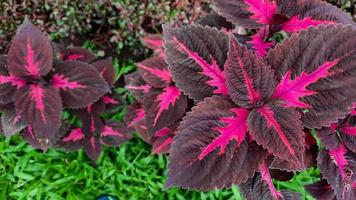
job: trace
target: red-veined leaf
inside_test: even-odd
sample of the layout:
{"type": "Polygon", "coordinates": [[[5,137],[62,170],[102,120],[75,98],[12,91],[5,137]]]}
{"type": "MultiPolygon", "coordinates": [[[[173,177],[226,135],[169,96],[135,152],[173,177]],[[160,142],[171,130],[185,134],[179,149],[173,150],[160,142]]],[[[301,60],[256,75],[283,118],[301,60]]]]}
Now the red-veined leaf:
{"type": "Polygon", "coordinates": [[[60,96],[58,90],[52,86],[46,86],[38,84],[31,84],[23,87],[16,92],[16,96],[15,105],[17,115],[20,115],[24,121],[26,121],[32,128],[35,135],[42,147],[44,147],[48,145],[52,139],[56,137],[56,134],[61,124],[62,104],[60,96]]]}
{"type": "Polygon", "coordinates": [[[230,37],[230,49],[228,54],[228,58],[225,64],[225,71],[230,98],[238,105],[242,107],[252,107],[256,105],[260,102],[262,102],[269,98],[272,94],[276,84],[274,74],[270,67],[261,60],[254,54],[248,50],[246,47],[239,44],[234,37],[230,37]]]}
{"type": "Polygon", "coordinates": [[[105,59],[96,61],[90,64],[90,66],[94,67],[99,73],[102,78],[107,82],[110,87],[113,87],[116,80],[115,75],[115,70],[113,64],[112,58],[107,58],[105,59]]]}
{"type": "Polygon", "coordinates": [[[100,135],[100,139],[101,143],[106,145],[109,146],[117,147],[131,138],[130,136],[126,134],[126,129],[124,125],[119,123],[120,122],[112,121],[105,121],[105,124],[100,135]]]}
{"type": "Polygon", "coordinates": [[[158,89],[153,90],[145,96],[143,103],[143,107],[146,113],[145,118],[145,122],[148,126],[148,130],[153,134],[154,132],[163,128],[169,126],[175,122],[179,119],[185,114],[187,107],[187,100],[186,96],[182,94],[178,88],[174,86],[169,86],[163,89],[158,90],[158,89]]]}
{"type": "Polygon", "coordinates": [[[20,27],[16,35],[12,41],[10,49],[8,55],[8,69],[10,74],[19,77],[31,76],[37,78],[45,75],[52,69],[53,59],[51,44],[48,36],[43,33],[33,26],[29,21],[25,21],[20,27]]]}
{"type": "Polygon", "coordinates": [[[143,80],[139,72],[134,72],[125,76],[125,80],[126,86],[125,86],[131,93],[139,102],[142,102],[145,95],[146,94],[150,91],[152,87],[143,80]]]}
{"type": "Polygon", "coordinates": [[[81,61],[87,63],[88,63],[94,60],[95,59],[95,55],[88,50],[84,48],[80,47],[72,47],[67,49],[62,53],[61,58],[64,60],[72,60],[81,61]]]}
{"type": "Polygon", "coordinates": [[[171,84],[172,78],[170,73],[168,70],[168,66],[163,57],[157,56],[145,60],[136,64],[138,66],[141,77],[143,78],[145,82],[156,88],[162,88],[166,87],[171,84]]]}
{"type": "Polygon", "coordinates": [[[151,34],[153,35],[149,35],[143,38],[142,40],[146,47],[150,48],[150,49],[154,50],[155,54],[157,55],[163,53],[164,49],[163,48],[163,39],[161,35],[155,34],[151,34]]]}
{"type": "Polygon", "coordinates": [[[94,136],[88,136],[84,138],[83,143],[83,149],[85,153],[92,161],[96,161],[100,155],[102,150],[102,145],[99,140],[99,139],[94,136]]]}
{"type": "Polygon", "coordinates": [[[227,88],[225,82],[225,78],[222,69],[227,57],[228,45],[228,37],[225,33],[213,28],[199,26],[199,25],[176,28],[165,26],[163,28],[165,39],[165,48],[166,60],[169,65],[169,69],[176,84],[183,92],[195,100],[201,100],[214,94],[227,94],[227,88]]]}
{"type": "Polygon", "coordinates": [[[153,145],[152,149],[152,153],[155,154],[161,154],[168,153],[170,149],[170,147],[173,141],[173,138],[175,134],[178,123],[176,123],[170,127],[166,127],[159,130],[154,133],[154,140],[155,140],[152,145],[153,145]]]}
{"type": "MultiPolygon", "coordinates": [[[[283,170],[304,170],[304,134],[300,119],[300,114],[296,111],[290,108],[287,108],[276,105],[268,104],[252,110],[248,118],[248,125],[250,133],[255,141],[266,149],[275,156],[280,158],[282,160],[287,160],[289,163],[288,168],[283,170]]],[[[280,166],[281,170],[284,166],[280,166]]]]}
{"type": "Polygon", "coordinates": [[[82,62],[76,61],[67,61],[60,63],[56,64],[55,68],[55,72],[52,78],[52,84],[55,88],[59,89],[61,94],[64,106],[70,108],[81,108],[87,106],[87,105],[96,101],[106,93],[109,91],[108,85],[103,78],[101,78],[97,70],[86,64],[82,62]]]}
{"type": "Polygon", "coordinates": [[[281,29],[283,30],[290,33],[296,32],[307,28],[313,26],[317,26],[320,24],[327,24],[331,23],[330,21],[322,20],[315,20],[310,17],[302,18],[304,19],[299,19],[299,16],[294,16],[287,21],[283,23],[282,22],[281,29]]]}
{"type": "Polygon", "coordinates": [[[141,105],[137,104],[133,104],[128,106],[128,110],[125,116],[125,124],[126,124],[129,131],[132,132],[137,131],[137,132],[142,139],[147,143],[152,144],[154,140],[154,139],[153,135],[148,133],[146,124],[145,123],[145,112],[141,105]]]}
{"type": "MultiPolygon", "coordinates": [[[[356,29],[345,25],[338,24],[333,25],[313,27],[295,34],[289,39],[284,40],[282,44],[276,46],[276,48],[270,51],[266,59],[268,63],[275,70],[279,80],[285,81],[290,76],[290,84],[295,83],[299,89],[294,91],[291,96],[292,104],[298,103],[302,103],[303,106],[308,105],[308,111],[302,115],[303,125],[308,128],[319,128],[335,123],[338,119],[342,119],[350,110],[352,103],[356,101],[356,96],[353,91],[356,86],[356,64],[354,61],[356,57],[356,46],[351,44],[356,44],[356,29]],[[295,93],[299,100],[296,103],[295,93]],[[311,80],[310,85],[307,83],[311,80]],[[300,100],[299,95],[302,97],[300,100]]],[[[294,87],[289,87],[291,92],[294,87]]]]}
{"type": "Polygon", "coordinates": [[[207,190],[217,188],[231,187],[234,184],[238,184],[245,181],[257,171],[260,164],[267,156],[266,152],[254,142],[249,142],[249,138],[244,138],[245,133],[239,129],[247,126],[243,121],[246,110],[242,109],[242,112],[237,113],[238,109],[234,109],[235,105],[232,101],[225,97],[214,96],[206,99],[195,107],[187,115],[180,124],[169,153],[168,176],[166,187],[178,186],[183,188],[187,188],[199,190],[207,190]]]}
{"type": "Polygon", "coordinates": [[[268,40],[269,34],[269,28],[266,26],[261,28],[253,35],[251,37],[252,40],[247,43],[251,44],[256,53],[259,57],[264,57],[267,53],[270,48],[274,45],[274,42],[270,41],[265,41],[267,37],[268,40]]]}

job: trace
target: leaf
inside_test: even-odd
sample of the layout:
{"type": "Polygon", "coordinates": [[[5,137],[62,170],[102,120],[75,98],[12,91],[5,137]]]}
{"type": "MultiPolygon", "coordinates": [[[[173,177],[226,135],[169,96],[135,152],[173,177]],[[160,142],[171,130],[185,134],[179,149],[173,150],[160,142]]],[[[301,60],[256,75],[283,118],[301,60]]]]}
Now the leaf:
{"type": "Polygon", "coordinates": [[[87,63],[91,62],[95,59],[95,55],[88,50],[84,48],[80,47],[73,47],[67,49],[62,53],[61,58],[64,60],[72,60],[81,61],[87,63]]]}
{"type": "Polygon", "coordinates": [[[126,75],[125,76],[125,86],[131,93],[139,102],[142,102],[145,95],[146,94],[151,90],[151,86],[144,81],[139,73],[140,72],[133,72],[133,73],[126,75]]]}
{"type": "Polygon", "coordinates": [[[143,107],[146,113],[145,118],[145,122],[147,126],[148,130],[152,135],[156,131],[168,126],[172,124],[182,117],[185,113],[187,108],[187,98],[180,91],[177,87],[173,86],[169,86],[161,90],[157,89],[153,90],[144,97],[143,103],[143,107]]]}
{"type": "Polygon", "coordinates": [[[349,111],[352,104],[355,100],[355,93],[351,91],[355,88],[356,80],[356,64],[354,61],[356,57],[356,46],[350,44],[356,43],[356,30],[349,26],[337,24],[338,25],[319,26],[315,28],[312,27],[305,31],[295,34],[274,49],[270,51],[266,59],[267,63],[271,65],[276,72],[277,78],[284,81],[289,76],[302,91],[298,95],[299,90],[294,91],[297,95],[299,101],[295,102],[296,98],[292,98],[294,104],[297,103],[304,105],[308,105],[308,111],[302,115],[303,126],[310,128],[320,128],[323,126],[328,126],[340,119],[344,118],[349,111]],[[304,81],[306,77],[311,81],[310,85],[304,81]],[[319,74],[319,70],[325,68],[326,70],[319,74]],[[346,42],[339,42],[342,40],[348,41],[346,42]],[[335,64],[331,68],[331,64],[335,64]]]}
{"type": "Polygon", "coordinates": [[[213,14],[208,14],[208,15],[198,20],[196,23],[202,26],[206,26],[218,28],[216,29],[220,30],[224,30],[226,31],[234,29],[232,23],[228,22],[225,18],[215,13],[211,13],[213,14]]]}
{"type": "Polygon", "coordinates": [[[2,131],[6,137],[9,137],[15,134],[20,132],[22,130],[27,126],[27,123],[22,120],[20,115],[17,115],[15,109],[13,105],[10,109],[7,109],[3,111],[1,118],[2,131]]]}
{"type": "Polygon", "coordinates": [[[33,26],[30,21],[25,21],[20,27],[12,41],[8,55],[8,69],[10,74],[19,77],[24,77],[29,76],[33,77],[38,78],[45,75],[52,69],[53,59],[51,44],[48,37],[33,26]]]}
{"type": "Polygon", "coordinates": [[[312,17],[306,17],[301,19],[300,20],[298,16],[294,16],[285,22],[281,25],[281,30],[283,30],[290,33],[296,32],[305,29],[309,28],[307,27],[318,26],[319,24],[323,24],[326,25],[332,22],[324,20],[317,20],[310,18],[312,17]]]}
{"type": "Polygon", "coordinates": [[[267,54],[268,50],[274,46],[274,42],[272,42],[266,41],[266,37],[268,39],[270,33],[269,32],[269,28],[266,26],[261,28],[253,35],[251,37],[252,40],[249,42],[247,43],[251,44],[256,53],[259,57],[263,57],[267,54]]]}
{"type": "Polygon", "coordinates": [[[157,34],[152,34],[143,38],[142,40],[146,47],[150,48],[150,49],[154,50],[156,55],[160,54],[164,51],[163,46],[163,39],[161,35],[157,34]]]}
{"type": "Polygon", "coordinates": [[[238,105],[246,108],[253,107],[259,103],[265,101],[272,95],[274,88],[276,84],[273,70],[266,64],[255,55],[252,53],[245,47],[239,44],[234,38],[235,37],[230,37],[230,49],[228,54],[228,58],[225,65],[226,82],[229,90],[229,94],[233,101],[238,105]]]}
{"type": "Polygon", "coordinates": [[[108,59],[99,60],[94,62],[89,65],[93,67],[99,72],[101,78],[105,79],[105,80],[110,87],[113,87],[116,80],[115,74],[115,70],[113,64],[112,58],[106,58],[108,59]]]}
{"type": "Polygon", "coordinates": [[[78,61],[66,61],[61,63],[56,64],[55,68],[55,72],[53,76],[51,82],[55,88],[59,89],[61,94],[64,106],[68,108],[81,108],[87,106],[87,105],[96,101],[106,93],[110,90],[107,84],[104,79],[100,77],[98,71],[86,64],[78,61]]]}
{"type": "MultiPolygon", "coordinates": [[[[294,171],[298,170],[299,171],[304,169],[304,134],[300,119],[300,114],[296,111],[292,109],[283,107],[276,105],[268,104],[252,110],[248,118],[248,126],[251,134],[256,142],[261,145],[271,153],[282,160],[288,161],[293,166],[287,165],[291,168],[284,169],[282,170],[294,171]]],[[[280,166],[281,170],[282,166],[280,166]]]]}
{"type": "Polygon", "coordinates": [[[9,103],[14,101],[14,96],[17,88],[19,88],[25,85],[26,81],[20,78],[13,76],[9,75],[7,69],[7,57],[4,55],[0,55],[0,94],[2,94],[0,97],[0,103],[5,104],[9,103]]]}
{"type": "Polygon", "coordinates": [[[15,105],[17,115],[21,116],[23,120],[27,122],[33,129],[35,136],[43,147],[48,145],[50,140],[54,139],[59,128],[61,124],[62,105],[61,100],[59,93],[57,89],[50,85],[46,86],[38,84],[31,84],[23,87],[16,92],[16,96],[15,105]]]}
{"type": "Polygon", "coordinates": [[[214,94],[227,94],[227,89],[225,83],[225,78],[222,69],[227,57],[228,45],[228,38],[225,33],[213,28],[199,26],[198,25],[179,28],[174,28],[166,26],[163,27],[165,42],[165,51],[166,59],[174,81],[179,88],[188,96],[195,100],[201,100],[214,94]]]}
{"type": "Polygon", "coordinates": [[[90,136],[92,137],[85,137],[83,141],[83,149],[85,153],[91,160],[96,161],[100,155],[102,150],[102,146],[99,140],[94,136],[90,136]]]}
{"type": "Polygon", "coordinates": [[[271,179],[267,179],[268,175],[266,173],[264,177],[261,173],[256,173],[256,175],[244,183],[240,184],[240,189],[246,199],[257,200],[300,200],[302,199],[301,194],[300,194],[285,190],[283,190],[280,192],[276,191],[274,187],[271,179]],[[277,199],[275,195],[278,194],[277,199]],[[271,184],[273,185],[268,185],[271,184]]]}
{"type": "Polygon", "coordinates": [[[114,121],[105,121],[105,125],[101,133],[100,138],[101,143],[106,145],[109,146],[117,147],[131,138],[130,136],[125,133],[126,131],[126,127],[125,129],[124,125],[114,121]]]}
{"type": "Polygon", "coordinates": [[[128,106],[128,110],[125,116],[125,123],[127,126],[129,132],[133,132],[136,131],[139,135],[146,143],[151,144],[155,141],[153,135],[148,133],[146,124],[144,118],[145,120],[145,112],[143,108],[142,108],[140,104],[133,104],[128,106]]]}
{"type": "MultiPolygon", "coordinates": [[[[218,188],[230,187],[234,184],[238,184],[245,181],[254,174],[260,164],[267,156],[265,151],[253,142],[249,142],[247,138],[242,141],[240,137],[235,137],[234,130],[238,130],[243,125],[237,126],[232,126],[235,113],[231,110],[236,106],[228,98],[224,97],[215,96],[206,99],[193,108],[191,112],[184,118],[179,127],[170,151],[168,170],[168,179],[165,186],[167,188],[175,186],[198,190],[208,190],[218,188]],[[205,151],[210,144],[209,149],[214,147],[214,150],[205,155],[201,153],[205,151]],[[216,140],[220,140],[220,144],[212,145],[216,140]],[[220,135],[223,131],[224,136],[220,135]],[[218,139],[220,137],[225,139],[218,139]],[[222,152],[221,148],[224,148],[222,152]]],[[[236,117],[236,124],[240,124],[239,119],[236,117]]],[[[243,134],[242,130],[239,135],[243,134]]]]}
{"type": "Polygon", "coordinates": [[[317,199],[328,200],[336,200],[336,196],[333,189],[327,182],[325,179],[322,180],[315,183],[304,186],[309,193],[315,198],[317,199]]]}
{"type": "Polygon", "coordinates": [[[155,141],[153,142],[152,153],[155,154],[164,154],[169,152],[171,144],[172,144],[173,140],[178,124],[179,123],[176,123],[172,125],[173,126],[162,128],[162,129],[157,131],[154,135],[155,141]]]}
{"type": "Polygon", "coordinates": [[[349,151],[342,145],[334,149],[329,151],[325,149],[319,152],[318,161],[318,165],[323,176],[333,188],[335,192],[336,196],[338,200],[345,199],[349,200],[354,199],[356,194],[356,189],[354,186],[356,182],[356,176],[354,172],[356,171],[356,164],[355,157],[356,159],[356,154],[349,151]]]}
{"type": "Polygon", "coordinates": [[[159,56],[157,56],[145,60],[136,64],[138,66],[140,74],[144,81],[150,85],[156,88],[163,88],[168,86],[172,82],[172,78],[170,73],[168,70],[168,65],[165,61],[163,57],[159,56]]]}

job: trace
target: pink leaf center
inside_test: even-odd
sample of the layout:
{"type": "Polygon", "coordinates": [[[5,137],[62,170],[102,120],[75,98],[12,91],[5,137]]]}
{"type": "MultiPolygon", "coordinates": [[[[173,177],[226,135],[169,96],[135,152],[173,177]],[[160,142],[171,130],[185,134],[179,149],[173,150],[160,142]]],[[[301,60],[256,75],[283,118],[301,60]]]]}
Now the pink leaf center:
{"type": "Polygon", "coordinates": [[[26,43],[27,54],[25,60],[26,58],[27,65],[25,65],[26,71],[27,69],[28,74],[36,77],[40,77],[40,73],[39,62],[35,62],[35,52],[31,46],[31,44],[30,35],[27,35],[27,45],[26,43]]]}
{"type": "Polygon", "coordinates": [[[70,132],[68,136],[62,139],[63,142],[68,142],[70,141],[75,142],[83,139],[84,137],[84,135],[81,128],[77,128],[75,129],[74,129],[70,132]]]}
{"type": "Polygon", "coordinates": [[[25,84],[26,86],[26,80],[22,79],[18,77],[12,76],[14,75],[6,76],[0,75],[0,84],[5,84],[9,83],[13,86],[17,87],[17,89],[18,89],[24,86],[25,84]]]}
{"type": "Polygon", "coordinates": [[[253,82],[251,78],[249,77],[248,73],[245,68],[245,66],[243,60],[239,57],[238,56],[239,65],[243,74],[244,77],[244,81],[247,89],[248,95],[248,99],[249,97],[250,102],[255,102],[259,100],[260,98],[260,94],[255,90],[253,86],[253,82]]]}
{"type": "Polygon", "coordinates": [[[272,19],[277,10],[277,5],[273,2],[275,1],[265,0],[244,0],[244,3],[248,5],[248,6],[247,10],[253,14],[250,19],[254,19],[258,22],[262,24],[268,24],[272,23],[272,19]]]}
{"type": "Polygon", "coordinates": [[[156,132],[155,132],[154,136],[155,134],[155,137],[162,137],[168,134],[169,134],[170,130],[170,129],[166,127],[164,128],[163,128],[160,130],[156,132]]]}
{"type": "Polygon", "coordinates": [[[214,94],[220,94],[227,95],[228,93],[227,87],[225,81],[225,77],[223,72],[219,67],[215,59],[211,56],[210,57],[211,61],[211,65],[205,60],[196,52],[191,51],[189,48],[182,43],[177,40],[174,36],[173,40],[178,46],[181,49],[188,55],[188,57],[192,59],[201,67],[202,71],[200,73],[210,78],[210,80],[206,82],[208,85],[218,88],[214,90],[214,94]]]}
{"type": "Polygon", "coordinates": [[[315,94],[316,92],[307,89],[307,86],[318,81],[318,80],[329,76],[332,74],[328,70],[335,66],[339,62],[339,58],[332,61],[326,62],[320,66],[314,71],[310,73],[303,72],[297,77],[293,80],[291,80],[291,74],[290,70],[286,75],[284,75],[281,81],[278,85],[273,96],[275,98],[281,99],[285,101],[285,106],[298,107],[303,108],[307,108],[311,106],[299,100],[299,98],[306,96],[315,94]]]}
{"type": "Polygon", "coordinates": [[[101,134],[103,136],[117,136],[124,137],[126,136],[119,131],[117,130],[114,130],[112,127],[105,125],[101,134]]]}
{"type": "Polygon", "coordinates": [[[106,95],[102,97],[103,102],[106,104],[119,104],[119,102],[112,98],[106,95]]]}
{"type": "Polygon", "coordinates": [[[266,26],[262,28],[255,34],[251,36],[252,41],[247,42],[252,45],[252,46],[255,50],[257,55],[260,57],[262,57],[266,55],[267,54],[267,50],[271,48],[274,44],[274,42],[265,42],[265,38],[268,37],[268,26],[266,26]]]}
{"type": "Polygon", "coordinates": [[[161,143],[161,144],[154,148],[153,149],[153,153],[156,154],[162,151],[173,142],[173,138],[172,137],[168,137],[168,138],[161,143]]]}
{"type": "Polygon", "coordinates": [[[356,127],[353,127],[350,126],[346,127],[342,127],[340,130],[343,132],[341,133],[347,134],[351,136],[356,136],[356,127]]]}
{"type": "Polygon", "coordinates": [[[227,125],[223,127],[214,127],[213,129],[219,132],[221,136],[219,136],[212,141],[209,145],[203,148],[201,153],[198,157],[198,160],[201,160],[210,153],[219,147],[220,147],[219,155],[222,155],[230,141],[235,140],[239,146],[243,140],[244,141],[247,131],[247,118],[249,111],[245,109],[240,108],[242,109],[233,108],[231,112],[234,112],[236,116],[232,117],[223,117],[219,120],[227,125]]]}
{"type": "Polygon", "coordinates": [[[133,126],[138,122],[144,119],[145,115],[145,112],[143,108],[139,108],[135,110],[136,113],[136,117],[132,120],[128,126],[128,127],[132,127],[133,126]]]}
{"type": "Polygon", "coordinates": [[[278,191],[275,188],[272,181],[268,167],[264,162],[262,165],[261,163],[259,170],[260,168],[261,178],[263,182],[264,180],[267,184],[272,196],[277,200],[281,200],[279,199],[284,198],[282,194],[278,191]]]}
{"type": "Polygon", "coordinates": [[[153,75],[159,78],[165,82],[168,83],[172,82],[171,81],[171,75],[169,71],[165,69],[158,69],[150,66],[146,66],[141,63],[136,64],[141,68],[147,71],[153,75]]]}
{"type": "Polygon", "coordinates": [[[30,91],[31,99],[36,102],[35,103],[36,109],[38,109],[40,111],[41,117],[44,123],[45,121],[46,123],[46,119],[44,111],[45,107],[43,100],[44,96],[44,92],[40,85],[36,85],[38,84],[34,84],[30,86],[31,92],[30,91]]]}
{"type": "Polygon", "coordinates": [[[343,179],[347,176],[346,175],[344,169],[348,164],[348,163],[345,157],[346,151],[346,150],[345,146],[341,145],[335,149],[329,151],[330,156],[331,155],[335,162],[338,167],[340,173],[343,179]]]}
{"type": "Polygon", "coordinates": [[[287,21],[283,23],[281,29],[287,32],[291,33],[306,29],[309,27],[314,26],[316,26],[320,24],[328,24],[333,22],[328,21],[318,20],[314,20],[310,17],[307,17],[303,19],[299,19],[299,16],[293,16],[292,18],[287,21]]]}
{"type": "Polygon", "coordinates": [[[69,55],[64,59],[69,60],[76,60],[80,59],[84,57],[84,55],[80,54],[71,54],[69,55]]]}
{"type": "Polygon", "coordinates": [[[57,89],[68,90],[66,89],[71,89],[86,88],[86,86],[79,83],[75,81],[68,81],[70,80],[63,75],[61,74],[54,74],[52,78],[52,83],[57,89]]]}
{"type": "Polygon", "coordinates": [[[170,105],[174,106],[176,101],[179,97],[181,93],[180,92],[178,88],[174,86],[169,86],[165,88],[162,94],[158,95],[156,100],[158,103],[158,111],[153,124],[155,126],[159,118],[163,112],[163,111],[168,110],[168,109],[170,105]]]}

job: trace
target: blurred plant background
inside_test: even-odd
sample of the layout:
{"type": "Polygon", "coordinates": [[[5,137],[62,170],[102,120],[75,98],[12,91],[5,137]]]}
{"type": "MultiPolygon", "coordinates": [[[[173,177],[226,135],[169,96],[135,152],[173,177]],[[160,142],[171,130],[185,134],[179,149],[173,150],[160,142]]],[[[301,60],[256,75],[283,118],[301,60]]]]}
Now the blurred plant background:
{"type": "MultiPolygon", "coordinates": [[[[191,200],[198,199],[209,200],[242,199],[236,187],[229,189],[206,192],[195,192],[177,189],[163,190],[163,185],[166,178],[166,169],[167,160],[166,156],[151,155],[149,146],[136,137],[119,148],[106,149],[96,164],[91,162],[82,152],[76,153],[65,153],[53,150],[45,153],[33,149],[18,137],[14,137],[10,139],[0,138],[0,199],[39,199],[71,199],[75,200],[94,199],[103,194],[109,194],[124,199],[166,199],[191,200]]],[[[142,44],[140,38],[149,33],[159,33],[161,29],[161,24],[177,20],[184,23],[190,23],[211,12],[212,8],[211,0],[69,0],[1,0],[0,5],[0,53],[5,52],[9,46],[9,40],[16,32],[17,26],[21,24],[25,16],[29,17],[33,23],[50,33],[51,38],[56,41],[62,41],[66,44],[80,45],[90,49],[100,56],[113,56],[117,74],[121,80],[124,74],[131,72],[135,70],[134,62],[148,57],[150,53],[142,44]]],[[[303,185],[315,182],[319,176],[319,171],[315,169],[310,169],[301,173],[288,182],[275,182],[279,190],[285,188],[300,192],[304,195],[305,199],[313,199],[304,190],[303,185]]],[[[341,7],[356,18],[355,0],[328,0],[332,3],[341,7]]],[[[121,87],[117,90],[124,95],[128,95],[125,89],[121,87]]],[[[113,118],[122,119],[124,112],[116,114],[113,118]]]]}

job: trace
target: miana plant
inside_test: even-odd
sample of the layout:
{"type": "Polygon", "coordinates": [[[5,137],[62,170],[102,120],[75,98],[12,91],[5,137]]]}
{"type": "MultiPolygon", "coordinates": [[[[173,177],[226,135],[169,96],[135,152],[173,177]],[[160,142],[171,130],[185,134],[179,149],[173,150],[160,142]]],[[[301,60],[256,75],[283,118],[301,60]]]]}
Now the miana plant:
{"type": "MultiPolygon", "coordinates": [[[[48,35],[37,30],[28,20],[26,20],[19,28],[13,39],[7,55],[2,55],[0,61],[1,72],[0,81],[0,100],[2,111],[1,122],[3,130],[4,136],[10,136],[18,132],[31,144],[36,148],[40,148],[45,150],[57,144],[66,133],[68,125],[63,119],[63,115],[64,109],[71,110],[81,109],[101,103],[108,104],[119,103],[110,97],[110,88],[115,80],[113,67],[110,60],[98,60],[87,50],[77,47],[64,49],[50,41],[48,35]]],[[[105,131],[104,136],[114,135],[115,129],[111,130],[109,126],[103,126],[105,131]]],[[[100,112],[95,108],[95,112],[100,112]]],[[[91,156],[92,159],[97,156],[91,156]]]]}
{"type": "MultiPolygon", "coordinates": [[[[198,25],[175,27],[163,26],[165,54],[173,80],[179,89],[190,98],[198,102],[184,118],[178,127],[169,154],[167,189],[176,186],[189,189],[202,190],[230,187],[234,184],[238,184],[246,199],[301,199],[299,195],[286,191],[277,191],[273,184],[269,169],[277,169],[290,172],[297,172],[306,168],[305,131],[317,131],[323,146],[319,152],[318,165],[338,199],[354,199],[356,190],[354,144],[354,131],[347,122],[356,97],[353,91],[356,83],[356,27],[348,16],[329,4],[319,1],[267,1],[260,0],[252,1],[240,1],[217,1],[217,5],[229,20],[239,26],[251,24],[253,20],[266,18],[262,23],[267,23],[270,37],[274,32],[278,17],[286,19],[276,27],[296,27],[291,37],[285,39],[263,55],[255,48],[250,49],[239,41],[239,35],[232,33],[198,25]],[[277,11],[287,11],[281,8],[288,8],[293,15],[281,16],[277,11]],[[330,147],[324,145],[323,139],[333,143],[330,147]],[[304,13],[299,10],[310,9],[304,13]],[[330,133],[334,138],[330,140],[330,133]]],[[[311,185],[312,189],[316,190],[317,186],[311,185]]]]}

